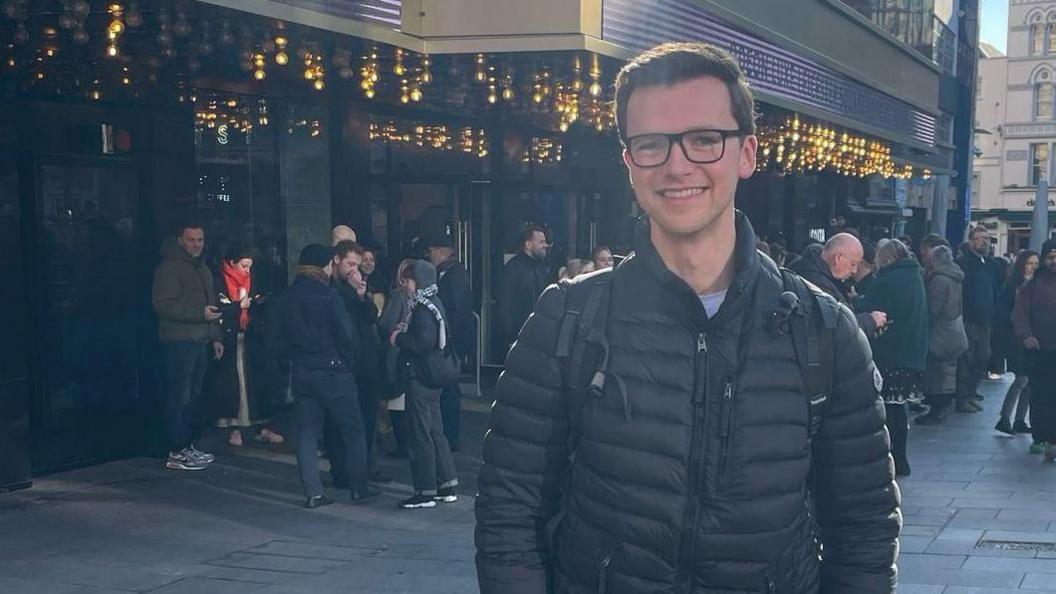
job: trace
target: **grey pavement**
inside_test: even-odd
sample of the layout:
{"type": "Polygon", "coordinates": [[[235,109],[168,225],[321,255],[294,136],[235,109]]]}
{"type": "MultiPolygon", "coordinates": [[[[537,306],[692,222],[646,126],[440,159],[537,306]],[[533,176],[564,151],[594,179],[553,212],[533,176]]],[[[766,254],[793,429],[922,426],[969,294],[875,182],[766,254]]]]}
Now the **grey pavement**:
{"type": "MultiPolygon", "coordinates": [[[[459,502],[431,510],[399,511],[395,503],[410,492],[406,461],[383,459],[383,468],[397,481],[385,486],[383,500],[366,506],[352,506],[345,501],[317,510],[302,510],[295,464],[289,449],[252,446],[236,451],[222,445],[222,435],[213,436],[218,462],[208,471],[193,473],[168,472],[156,458],[133,459],[39,478],[32,490],[0,495],[0,594],[105,594],[144,592],[163,594],[452,593],[477,593],[473,563],[472,498],[486,405],[468,398],[463,452],[456,454],[464,493],[459,502]]],[[[1027,453],[1029,437],[1000,437],[992,428],[1006,381],[984,381],[985,413],[974,415],[953,414],[942,427],[913,427],[909,438],[913,476],[901,481],[906,522],[902,540],[900,593],[916,594],[1022,594],[1056,592],[1056,468],[1027,453]]]]}

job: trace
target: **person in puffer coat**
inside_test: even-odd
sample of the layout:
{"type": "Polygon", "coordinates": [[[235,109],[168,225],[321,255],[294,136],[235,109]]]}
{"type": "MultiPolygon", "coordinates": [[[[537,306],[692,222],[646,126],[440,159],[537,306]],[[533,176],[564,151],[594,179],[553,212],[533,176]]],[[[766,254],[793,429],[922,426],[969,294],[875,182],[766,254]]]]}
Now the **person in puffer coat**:
{"type": "Polygon", "coordinates": [[[703,44],[664,44],[631,61],[617,77],[617,122],[636,199],[648,216],[638,228],[635,253],[613,271],[602,271],[573,282],[594,282],[599,275],[612,275],[605,329],[608,347],[604,389],[590,396],[568,394],[557,350],[569,286],[552,286],[545,291],[512,348],[497,386],[484,447],[476,509],[477,570],[481,594],[728,594],[754,592],[793,594],[892,594],[895,589],[899,504],[878,381],[869,346],[852,313],[817,291],[838,313],[832,339],[832,388],[823,422],[810,440],[807,394],[791,336],[767,327],[785,289],[779,268],[755,249],[757,239],[747,219],[732,206],[737,183],[754,172],[757,145],[751,92],[735,59],[725,51],[703,44]]]}

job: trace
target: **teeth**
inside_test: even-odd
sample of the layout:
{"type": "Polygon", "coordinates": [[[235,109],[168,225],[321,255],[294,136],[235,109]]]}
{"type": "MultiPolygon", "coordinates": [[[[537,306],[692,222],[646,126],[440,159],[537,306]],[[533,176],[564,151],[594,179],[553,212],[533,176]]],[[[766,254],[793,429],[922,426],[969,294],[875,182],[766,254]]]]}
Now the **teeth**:
{"type": "Polygon", "coordinates": [[[668,198],[688,198],[703,193],[703,188],[696,187],[698,188],[690,188],[679,190],[668,190],[663,192],[663,195],[668,198]]]}

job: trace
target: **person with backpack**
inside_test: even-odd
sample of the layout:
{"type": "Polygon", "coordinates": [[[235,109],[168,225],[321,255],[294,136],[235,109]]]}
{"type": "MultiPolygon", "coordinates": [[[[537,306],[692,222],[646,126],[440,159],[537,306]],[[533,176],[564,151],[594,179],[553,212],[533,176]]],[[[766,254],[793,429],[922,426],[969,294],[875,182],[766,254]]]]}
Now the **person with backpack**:
{"type": "Polygon", "coordinates": [[[734,56],[709,44],[663,44],[630,61],[616,77],[616,107],[618,130],[636,199],[647,215],[637,228],[634,253],[617,266],[547,288],[521,331],[498,383],[484,446],[476,509],[477,570],[481,594],[729,592],[892,594],[896,585],[895,559],[900,522],[899,499],[879,392],[881,382],[866,339],[850,311],[755,250],[757,239],[747,217],[733,208],[737,184],[755,171],[757,145],[753,96],[734,56]]]}
{"type": "Polygon", "coordinates": [[[402,382],[406,388],[406,411],[412,436],[409,453],[414,495],[399,504],[405,509],[431,508],[438,503],[456,502],[458,481],[449,442],[444,434],[440,401],[442,388],[458,380],[460,369],[451,342],[451,333],[443,304],[438,295],[436,267],[424,260],[417,260],[403,271],[402,278],[412,300],[409,320],[390,334],[390,344],[399,348],[399,366],[402,382]]]}

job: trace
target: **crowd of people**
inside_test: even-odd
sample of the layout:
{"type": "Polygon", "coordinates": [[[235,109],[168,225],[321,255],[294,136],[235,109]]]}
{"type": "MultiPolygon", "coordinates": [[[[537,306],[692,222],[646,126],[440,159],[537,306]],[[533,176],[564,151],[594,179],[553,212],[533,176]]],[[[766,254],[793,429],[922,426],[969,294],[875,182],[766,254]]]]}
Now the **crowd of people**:
{"type": "MultiPolygon", "coordinates": [[[[1056,327],[1044,313],[1056,306],[1056,297],[1049,288],[1056,284],[1056,241],[1048,241],[1040,253],[1025,249],[1007,259],[993,256],[989,231],[979,226],[970,231],[968,241],[954,249],[943,236],[932,234],[922,239],[915,253],[910,238],[882,239],[876,243],[860,238],[854,229],[834,235],[825,244],[810,245],[789,263],[789,268],[854,311],[859,325],[869,339],[880,375],[897,475],[911,474],[906,442],[910,413],[918,412],[915,423],[923,425],[942,424],[951,411],[968,414],[981,412],[979,383],[995,370],[1014,373],[994,429],[1007,435],[1032,434],[1031,453],[1042,453],[1047,460],[1056,460],[1056,416],[1046,395],[1052,393],[1050,372],[1056,349],[1056,327]]],[[[759,243],[759,251],[784,256],[784,246],[759,243]]]]}
{"type": "Polygon", "coordinates": [[[243,447],[245,438],[276,446],[287,440],[272,417],[292,404],[297,458],[306,507],[315,508],[334,502],[324,492],[319,469],[320,451],[330,460],[332,486],[348,491],[353,503],[368,501],[380,494],[371,484],[390,480],[377,469],[378,422],[391,428],[397,446],[393,454],[409,458],[415,494],[399,504],[409,510],[457,501],[457,479],[452,452],[459,448],[461,400],[458,384],[463,360],[472,353],[474,332],[469,275],[456,257],[450,235],[441,232],[421,237],[422,257],[401,262],[391,286],[379,277],[377,251],[360,246],[351,227],[335,226],[329,245],[318,243],[303,247],[292,285],[278,289],[256,282],[254,250],[242,247],[227,248],[211,268],[205,257],[205,229],[197,222],[182,226],[163,246],[163,260],[155,272],[153,299],[164,356],[164,409],[169,469],[192,471],[207,469],[216,457],[199,449],[194,442],[206,425],[222,428],[231,447],[243,447]]]}

